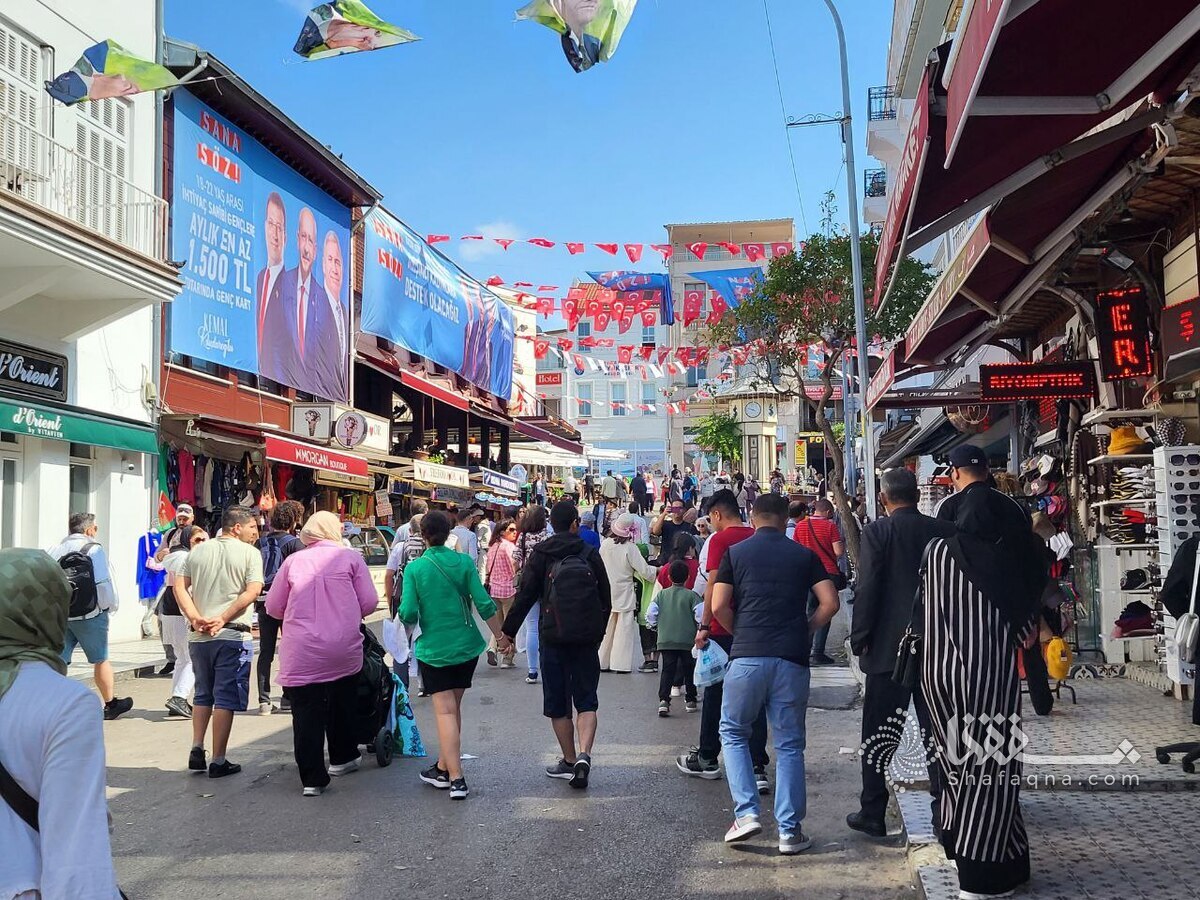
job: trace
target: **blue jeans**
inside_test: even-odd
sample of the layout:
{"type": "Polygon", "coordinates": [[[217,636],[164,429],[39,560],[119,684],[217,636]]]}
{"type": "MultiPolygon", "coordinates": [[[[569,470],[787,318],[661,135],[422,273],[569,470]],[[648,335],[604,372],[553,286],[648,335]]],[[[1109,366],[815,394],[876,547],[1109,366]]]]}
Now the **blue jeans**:
{"type": "Polygon", "coordinates": [[[810,686],[810,668],[777,658],[739,658],[731,661],[724,680],[720,733],[727,778],[737,818],[760,815],[759,798],[749,745],[754,722],[765,707],[773,738],[776,754],[775,818],[781,835],[796,835],[806,814],[806,794],[804,754],[806,738],[805,718],[810,686]]]}
{"type": "Polygon", "coordinates": [[[527,653],[528,669],[531,674],[539,671],[540,655],[539,622],[540,618],[540,602],[534,605],[528,614],[525,622],[526,630],[527,653]]]}

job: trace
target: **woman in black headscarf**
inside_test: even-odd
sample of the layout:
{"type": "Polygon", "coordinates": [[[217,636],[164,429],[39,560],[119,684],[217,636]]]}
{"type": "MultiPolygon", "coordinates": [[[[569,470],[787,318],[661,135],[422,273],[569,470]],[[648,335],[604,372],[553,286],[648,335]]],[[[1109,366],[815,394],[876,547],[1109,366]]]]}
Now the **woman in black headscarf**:
{"type": "Polygon", "coordinates": [[[942,839],[948,858],[956,860],[962,898],[1005,897],[1030,878],[1029,845],[1019,805],[1020,755],[1025,739],[1020,727],[1020,682],[1016,654],[1033,628],[1046,575],[1043,557],[1021,509],[1007,496],[987,488],[965,491],[955,510],[956,536],[931,542],[925,574],[925,645],[920,685],[931,713],[933,737],[944,779],[939,815],[942,839]]]}

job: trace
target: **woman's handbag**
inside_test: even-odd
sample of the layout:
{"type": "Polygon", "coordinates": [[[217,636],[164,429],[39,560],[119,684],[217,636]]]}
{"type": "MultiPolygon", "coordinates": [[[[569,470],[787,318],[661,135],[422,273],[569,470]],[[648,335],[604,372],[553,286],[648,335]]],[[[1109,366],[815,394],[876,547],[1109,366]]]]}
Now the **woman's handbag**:
{"type": "Polygon", "coordinates": [[[923,612],[924,598],[924,584],[930,550],[931,541],[924,550],[921,561],[917,588],[915,593],[910,621],[898,645],[897,655],[892,675],[893,680],[909,690],[914,690],[919,683],[923,648],[923,633],[917,629],[916,618],[923,612]]]}
{"type": "Polygon", "coordinates": [[[1200,548],[1197,549],[1190,599],[1190,606],[1189,611],[1178,618],[1175,631],[1175,639],[1179,656],[1181,662],[1189,664],[1196,662],[1198,638],[1200,634],[1200,618],[1197,614],[1197,588],[1200,581],[1200,548]]]}

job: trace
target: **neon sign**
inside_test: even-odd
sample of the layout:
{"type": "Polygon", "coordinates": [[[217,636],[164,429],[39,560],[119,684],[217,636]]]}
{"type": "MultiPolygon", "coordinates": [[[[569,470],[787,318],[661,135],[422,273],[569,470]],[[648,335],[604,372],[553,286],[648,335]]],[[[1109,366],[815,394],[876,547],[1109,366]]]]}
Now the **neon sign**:
{"type": "Polygon", "coordinates": [[[981,401],[990,403],[1048,399],[1090,399],[1097,393],[1094,365],[1090,360],[1077,362],[1021,364],[993,364],[980,366],[981,401]]]}
{"type": "Polygon", "coordinates": [[[1106,382],[1153,375],[1154,367],[1144,291],[1139,287],[1103,292],[1097,294],[1097,317],[1096,321],[1101,377],[1106,382]]]}

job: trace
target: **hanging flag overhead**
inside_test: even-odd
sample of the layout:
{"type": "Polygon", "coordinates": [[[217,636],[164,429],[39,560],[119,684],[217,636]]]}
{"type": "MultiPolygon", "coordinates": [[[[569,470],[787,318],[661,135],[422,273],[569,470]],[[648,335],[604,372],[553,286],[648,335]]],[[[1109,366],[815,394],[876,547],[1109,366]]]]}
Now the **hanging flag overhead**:
{"type": "Polygon", "coordinates": [[[611,271],[609,272],[587,272],[588,276],[604,287],[620,291],[641,290],[652,290],[661,292],[660,320],[663,324],[670,325],[675,322],[673,299],[669,275],[658,273],[642,273],[630,271],[611,271]]]}
{"type": "Polygon", "coordinates": [[[534,0],[517,11],[517,19],[538,22],[561,35],[562,48],[569,63],[576,72],[583,72],[599,62],[607,62],[615,52],[635,9],[637,0],[534,0]]]}
{"type": "Polygon", "coordinates": [[[415,34],[381,19],[359,0],[334,0],[318,5],[309,12],[294,48],[296,53],[310,60],[322,59],[349,53],[374,50],[420,40],[415,34]]]}
{"type": "Polygon", "coordinates": [[[745,268],[689,273],[688,277],[693,278],[708,285],[718,292],[729,308],[737,308],[745,297],[749,297],[763,280],[763,272],[759,267],[745,268]]]}
{"type": "Polygon", "coordinates": [[[45,89],[54,98],[69,106],[86,100],[99,100],[174,87],[180,84],[179,80],[167,69],[155,63],[132,55],[114,41],[106,40],[89,47],[71,69],[59,75],[52,81],[45,82],[45,89]]]}

